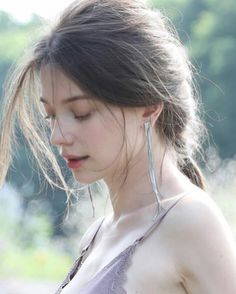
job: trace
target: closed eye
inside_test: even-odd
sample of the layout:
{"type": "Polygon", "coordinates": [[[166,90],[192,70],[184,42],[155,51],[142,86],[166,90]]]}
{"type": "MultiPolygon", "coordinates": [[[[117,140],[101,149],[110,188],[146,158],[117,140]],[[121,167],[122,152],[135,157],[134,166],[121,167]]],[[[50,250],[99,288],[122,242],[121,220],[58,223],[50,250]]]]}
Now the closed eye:
{"type": "MultiPolygon", "coordinates": [[[[91,115],[91,113],[87,113],[89,114],[83,115],[78,116],[80,115],[74,115],[74,118],[80,121],[82,121],[88,119],[91,115]]],[[[46,120],[50,120],[52,121],[56,119],[56,116],[55,115],[51,115],[49,114],[45,116],[44,119],[46,120]]]]}
{"type": "Polygon", "coordinates": [[[91,113],[87,113],[89,114],[79,116],[75,115],[74,118],[81,121],[88,119],[91,115],[91,113]]]}

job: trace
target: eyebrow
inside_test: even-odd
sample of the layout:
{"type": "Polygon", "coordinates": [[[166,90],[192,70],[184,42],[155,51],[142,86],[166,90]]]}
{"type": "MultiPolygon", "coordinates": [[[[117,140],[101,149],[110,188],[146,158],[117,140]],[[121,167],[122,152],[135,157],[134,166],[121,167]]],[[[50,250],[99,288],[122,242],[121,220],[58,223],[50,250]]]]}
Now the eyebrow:
{"type": "MultiPolygon", "coordinates": [[[[78,95],[66,98],[62,100],[62,104],[66,104],[71,103],[78,100],[89,99],[89,96],[85,94],[81,94],[83,95],[78,95]]],[[[41,102],[49,105],[50,104],[47,100],[42,97],[40,97],[40,100],[41,102]]]]}

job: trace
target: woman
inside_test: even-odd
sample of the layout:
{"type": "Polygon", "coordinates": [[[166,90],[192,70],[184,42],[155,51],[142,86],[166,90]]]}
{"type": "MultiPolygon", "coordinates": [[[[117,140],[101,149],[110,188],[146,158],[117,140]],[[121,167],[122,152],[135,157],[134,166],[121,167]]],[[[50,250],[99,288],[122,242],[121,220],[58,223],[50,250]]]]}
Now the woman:
{"type": "Polygon", "coordinates": [[[183,46],[160,12],[149,10],[143,2],[132,0],[81,0],[73,3],[66,9],[51,31],[36,43],[28,60],[16,70],[9,82],[7,89],[2,126],[1,145],[1,183],[4,179],[11,160],[11,147],[14,142],[14,121],[18,123],[48,181],[64,188],[70,194],[47,140],[47,130],[42,118],[43,114],[49,122],[51,132],[50,143],[56,146],[78,182],[88,185],[102,179],[107,185],[113,210],[111,214],[94,222],[82,238],[79,257],[57,293],[68,294],[140,293],[177,294],[231,294],[236,293],[236,257],[234,240],[227,224],[219,209],[204,190],[204,180],[194,160],[200,144],[203,128],[198,115],[199,107],[193,82],[191,66],[183,46]],[[49,162],[62,183],[55,182],[46,171],[49,162]]]}

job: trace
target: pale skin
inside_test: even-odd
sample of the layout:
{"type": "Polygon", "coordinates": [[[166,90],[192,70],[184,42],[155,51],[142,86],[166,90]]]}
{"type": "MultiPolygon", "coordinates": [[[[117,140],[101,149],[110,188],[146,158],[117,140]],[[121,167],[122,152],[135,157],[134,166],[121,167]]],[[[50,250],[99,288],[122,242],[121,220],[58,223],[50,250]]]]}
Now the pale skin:
{"type": "MultiPolygon", "coordinates": [[[[147,168],[148,164],[143,123],[150,120],[153,128],[153,145],[159,188],[163,196],[163,206],[167,208],[180,193],[187,192],[187,197],[183,198],[166,216],[159,227],[137,247],[132,258],[132,262],[127,271],[127,279],[123,286],[127,293],[152,294],[156,293],[161,294],[231,294],[236,293],[236,247],[232,234],[221,212],[210,197],[203,191],[195,186],[177,168],[174,155],[166,147],[161,137],[154,130],[154,125],[162,110],[162,105],[150,107],[128,108],[124,109],[126,124],[125,134],[128,144],[127,150],[130,161],[126,182],[120,187],[122,180],[123,168],[126,163],[122,146],[124,131],[122,127],[123,119],[121,111],[118,107],[111,106],[112,114],[101,102],[97,101],[91,103],[90,99],[77,99],[72,102],[64,102],[67,98],[85,95],[80,87],[58,70],[53,71],[53,83],[52,72],[49,67],[43,67],[41,71],[42,92],[43,104],[48,115],[56,118],[51,120],[51,142],[58,147],[61,154],[69,153],[79,156],[88,155],[89,159],[80,168],[72,170],[75,179],[84,183],[91,183],[103,178],[109,189],[112,208],[112,213],[106,217],[91,249],[86,256],[83,264],[73,279],[63,290],[62,294],[72,294],[79,293],[80,288],[94,276],[109,262],[136,239],[143,234],[152,223],[152,217],[156,207],[156,201],[151,187],[147,168]],[[89,114],[92,114],[82,121],[76,118],[89,114]],[[162,172],[160,169],[162,161],[162,172]]],[[[81,241],[80,250],[85,246],[93,234],[100,219],[87,230],[81,241]]]]}

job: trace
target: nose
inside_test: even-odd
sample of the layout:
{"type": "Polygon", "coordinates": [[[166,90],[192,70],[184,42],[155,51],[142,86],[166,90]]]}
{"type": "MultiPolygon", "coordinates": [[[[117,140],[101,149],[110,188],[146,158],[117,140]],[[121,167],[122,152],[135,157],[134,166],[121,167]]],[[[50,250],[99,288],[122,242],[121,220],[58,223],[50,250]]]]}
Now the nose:
{"type": "Polygon", "coordinates": [[[52,130],[51,134],[50,139],[51,144],[57,146],[69,145],[72,144],[72,139],[73,139],[71,135],[68,130],[65,129],[67,128],[60,123],[59,123],[57,119],[56,118],[53,124],[52,129],[52,130]]]}

